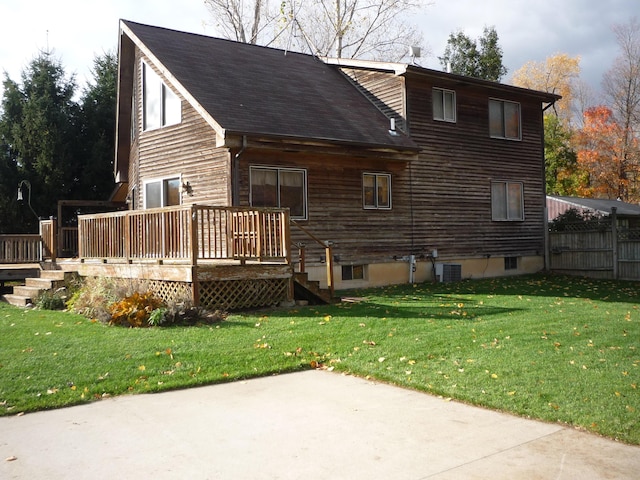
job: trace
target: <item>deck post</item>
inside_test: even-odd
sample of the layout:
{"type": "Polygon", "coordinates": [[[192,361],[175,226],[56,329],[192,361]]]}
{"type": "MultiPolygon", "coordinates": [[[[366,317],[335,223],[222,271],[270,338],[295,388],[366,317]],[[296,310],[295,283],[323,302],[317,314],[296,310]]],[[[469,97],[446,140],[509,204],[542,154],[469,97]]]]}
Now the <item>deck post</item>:
{"type": "Polygon", "coordinates": [[[326,248],[325,248],[327,276],[327,281],[329,291],[330,290],[332,298],[334,295],[334,284],[333,265],[332,242],[326,240],[325,244],[326,248]]]}
{"type": "Polygon", "coordinates": [[[289,265],[291,274],[289,282],[288,296],[287,301],[294,301],[294,270],[292,262],[291,247],[290,213],[288,209],[281,213],[281,226],[282,230],[280,238],[282,243],[281,248],[286,264],[289,265]]]}
{"type": "Polygon", "coordinates": [[[198,212],[197,205],[193,204],[190,209],[191,216],[189,224],[189,236],[191,244],[190,257],[192,281],[192,297],[194,306],[199,306],[200,298],[197,261],[199,248],[198,241],[198,212]]]}

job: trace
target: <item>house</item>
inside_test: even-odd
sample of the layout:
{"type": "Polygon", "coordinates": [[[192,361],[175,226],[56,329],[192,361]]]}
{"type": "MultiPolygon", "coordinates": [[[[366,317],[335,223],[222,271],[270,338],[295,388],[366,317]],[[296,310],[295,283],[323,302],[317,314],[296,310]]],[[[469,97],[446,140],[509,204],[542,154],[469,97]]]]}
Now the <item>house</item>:
{"type": "Polygon", "coordinates": [[[285,207],[290,210],[292,244],[304,247],[303,263],[310,277],[340,289],[435,279],[445,263],[459,277],[495,276],[533,272],[544,268],[545,209],[542,111],[558,99],[557,95],[455,75],[410,64],[323,58],[124,21],[120,25],[116,160],[115,165],[117,188],[111,201],[127,201],[133,211],[176,205],[207,205],[245,207],[285,207]],[[331,245],[333,280],[327,280],[327,250],[322,245],[331,245]]]}
{"type": "Polygon", "coordinates": [[[612,209],[616,208],[616,213],[619,226],[623,228],[630,228],[635,229],[640,228],[640,205],[623,202],[619,200],[605,199],[597,199],[549,195],[547,198],[548,221],[552,221],[560,215],[571,209],[575,209],[582,214],[589,214],[600,217],[606,217],[612,214],[612,209]]]}

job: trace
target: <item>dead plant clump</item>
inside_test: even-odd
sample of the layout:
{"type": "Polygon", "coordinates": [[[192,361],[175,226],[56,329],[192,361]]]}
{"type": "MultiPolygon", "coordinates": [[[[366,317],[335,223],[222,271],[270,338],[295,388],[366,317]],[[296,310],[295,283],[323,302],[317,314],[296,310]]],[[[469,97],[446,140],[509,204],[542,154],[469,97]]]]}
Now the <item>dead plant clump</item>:
{"type": "Polygon", "coordinates": [[[147,282],[136,279],[119,279],[99,277],[91,277],[85,279],[84,283],[67,303],[67,308],[74,312],[109,325],[120,325],[128,327],[143,327],[209,324],[220,322],[226,319],[228,313],[218,310],[212,311],[194,306],[190,298],[175,298],[168,302],[161,300],[150,291],[147,282]]]}

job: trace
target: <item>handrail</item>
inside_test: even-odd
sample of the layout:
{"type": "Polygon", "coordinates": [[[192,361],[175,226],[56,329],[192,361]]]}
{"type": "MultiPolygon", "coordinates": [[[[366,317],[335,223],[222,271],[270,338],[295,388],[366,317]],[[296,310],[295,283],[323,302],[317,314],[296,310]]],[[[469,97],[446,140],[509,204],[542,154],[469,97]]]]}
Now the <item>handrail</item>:
{"type": "MultiPolygon", "coordinates": [[[[323,241],[316,236],[304,227],[296,222],[295,220],[290,220],[290,223],[299,229],[314,241],[324,248],[325,248],[327,285],[332,297],[334,296],[334,288],[333,259],[332,248],[333,242],[329,241],[323,241]]],[[[305,271],[305,253],[304,244],[298,244],[300,255],[300,270],[303,274],[305,271]]]]}
{"type": "Polygon", "coordinates": [[[38,234],[4,234],[0,236],[0,263],[36,263],[42,261],[42,237],[38,234]]]}

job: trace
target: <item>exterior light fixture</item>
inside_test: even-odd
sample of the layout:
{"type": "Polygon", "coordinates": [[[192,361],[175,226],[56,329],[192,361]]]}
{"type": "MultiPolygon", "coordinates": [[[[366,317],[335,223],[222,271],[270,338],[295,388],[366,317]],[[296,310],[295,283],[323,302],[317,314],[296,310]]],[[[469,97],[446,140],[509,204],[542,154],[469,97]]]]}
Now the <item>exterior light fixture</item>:
{"type": "Polygon", "coordinates": [[[38,220],[40,220],[40,218],[34,210],[31,205],[31,183],[27,180],[23,180],[18,184],[17,195],[17,200],[22,201],[24,200],[22,188],[26,186],[28,190],[28,205],[31,210],[38,220]]]}

